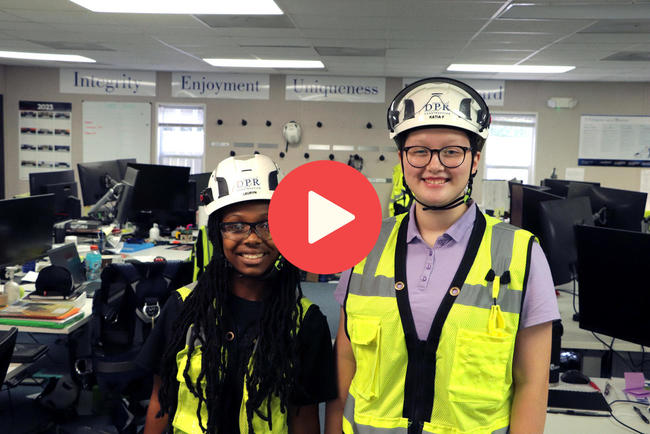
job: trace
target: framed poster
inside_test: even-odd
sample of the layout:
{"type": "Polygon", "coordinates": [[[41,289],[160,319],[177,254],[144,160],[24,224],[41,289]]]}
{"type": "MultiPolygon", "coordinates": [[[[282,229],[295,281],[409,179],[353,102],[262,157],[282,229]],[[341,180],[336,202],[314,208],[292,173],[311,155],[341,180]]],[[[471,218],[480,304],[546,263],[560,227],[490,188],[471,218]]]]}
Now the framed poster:
{"type": "Polygon", "coordinates": [[[642,116],[582,115],[580,123],[579,155],[578,164],[582,166],[612,166],[635,167],[650,167],[650,116],[642,116]]]}
{"type": "Polygon", "coordinates": [[[71,103],[32,101],[19,101],[19,176],[21,180],[27,180],[31,172],[45,172],[61,170],[69,170],[71,166],[71,103]]]}

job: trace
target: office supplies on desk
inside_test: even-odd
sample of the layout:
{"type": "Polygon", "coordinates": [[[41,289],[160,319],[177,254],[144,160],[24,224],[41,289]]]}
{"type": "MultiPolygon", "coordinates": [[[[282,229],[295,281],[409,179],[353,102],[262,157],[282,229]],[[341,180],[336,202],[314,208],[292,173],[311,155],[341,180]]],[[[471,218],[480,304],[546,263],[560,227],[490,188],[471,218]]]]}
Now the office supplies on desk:
{"type": "Polygon", "coordinates": [[[0,317],[7,318],[21,318],[44,319],[51,319],[58,320],[67,318],[77,313],[80,309],[70,302],[62,301],[55,303],[32,301],[21,299],[11,305],[4,308],[0,309],[0,317]]]}
{"type": "Polygon", "coordinates": [[[18,317],[0,317],[0,324],[7,325],[12,325],[20,327],[33,327],[57,329],[63,329],[84,318],[85,314],[81,311],[80,311],[66,318],[59,320],[41,319],[37,319],[18,317]]]}
{"type": "Polygon", "coordinates": [[[64,242],[66,236],[71,235],[90,237],[97,237],[101,229],[102,221],[94,220],[72,219],[74,220],[67,220],[54,224],[55,242],[60,243],[64,242]]]}
{"type": "Polygon", "coordinates": [[[637,413],[644,423],[649,424],[650,424],[650,422],[646,416],[642,414],[641,410],[638,407],[634,406],[633,407],[634,411],[637,413]]]}
{"type": "Polygon", "coordinates": [[[645,384],[645,380],[643,372],[624,372],[625,383],[625,387],[624,392],[628,393],[638,398],[641,398],[650,396],[650,389],[646,389],[645,384]]]}
{"type": "Polygon", "coordinates": [[[121,253],[131,253],[147,249],[155,246],[153,243],[139,243],[135,244],[127,243],[122,248],[121,253]]]}

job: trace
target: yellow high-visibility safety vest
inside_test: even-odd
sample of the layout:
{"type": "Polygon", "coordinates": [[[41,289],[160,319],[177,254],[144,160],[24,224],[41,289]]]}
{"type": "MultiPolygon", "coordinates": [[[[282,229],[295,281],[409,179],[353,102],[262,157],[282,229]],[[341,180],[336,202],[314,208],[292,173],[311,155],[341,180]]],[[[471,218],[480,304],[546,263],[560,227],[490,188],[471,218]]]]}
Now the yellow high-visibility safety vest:
{"type": "MultiPolygon", "coordinates": [[[[187,333],[186,346],[176,355],[177,367],[177,379],[179,383],[177,409],[172,422],[174,433],[202,433],[197,416],[198,398],[194,396],[187,386],[183,373],[186,367],[187,359],[192,332],[190,327],[187,333]]],[[[281,412],[279,399],[272,396],[271,403],[272,430],[269,430],[268,422],[262,419],[254,412],[252,422],[255,433],[284,433],[288,432],[287,412],[281,412]]],[[[202,355],[201,348],[197,342],[190,359],[189,378],[195,383],[201,370],[201,361],[202,355]]],[[[244,384],[239,414],[239,429],[241,434],[249,434],[246,410],[246,403],[248,399],[249,392],[244,384]]],[[[302,320],[312,304],[307,298],[303,297],[300,301],[302,305],[302,320]]],[[[206,427],[208,418],[206,406],[202,404],[201,411],[201,420],[204,427],[206,427]]],[[[188,296],[192,289],[187,287],[182,287],[178,291],[183,301],[188,296]]],[[[259,408],[263,414],[267,410],[266,399],[259,408]]],[[[252,354],[249,363],[249,369],[252,369],[252,354]]]]}
{"type": "Polygon", "coordinates": [[[534,238],[530,233],[483,214],[477,209],[476,219],[465,254],[435,317],[427,341],[418,340],[409,303],[406,276],[406,236],[409,213],[384,220],[378,242],[367,258],[353,268],[345,301],[346,327],[356,362],[356,373],[351,383],[344,411],[343,428],[344,433],[506,433],[509,427],[513,391],[512,368],[514,348],[529,266],[528,259],[534,238]]]}

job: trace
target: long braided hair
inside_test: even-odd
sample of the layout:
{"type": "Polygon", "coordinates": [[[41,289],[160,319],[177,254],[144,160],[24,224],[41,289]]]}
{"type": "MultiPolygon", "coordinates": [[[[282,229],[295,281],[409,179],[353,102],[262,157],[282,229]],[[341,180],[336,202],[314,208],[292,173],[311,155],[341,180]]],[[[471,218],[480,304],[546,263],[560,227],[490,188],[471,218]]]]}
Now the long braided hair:
{"type": "MultiPolygon", "coordinates": [[[[223,254],[221,236],[218,226],[220,220],[219,211],[210,216],[208,226],[208,236],[213,245],[213,257],[194,288],[185,300],[180,313],[174,324],[174,332],[163,356],[159,397],[161,408],[159,415],[167,414],[173,417],[177,407],[178,391],[176,353],[184,347],[188,328],[192,326],[192,335],[188,344],[187,363],[182,374],[191,393],[198,398],[197,418],[202,429],[208,433],[224,432],[223,426],[228,417],[224,411],[231,406],[223,405],[231,399],[224,386],[227,360],[224,316],[227,296],[229,292],[232,267],[223,254]],[[195,382],[189,376],[190,358],[198,344],[202,347],[201,370],[195,382]],[[207,420],[201,417],[201,409],[204,405],[207,410],[207,420]]],[[[299,362],[296,338],[303,314],[300,300],[302,293],[299,281],[299,272],[296,267],[285,261],[284,265],[269,282],[270,287],[264,300],[258,335],[252,357],[252,369],[246,369],[244,381],[249,394],[246,404],[246,413],[249,432],[254,432],[252,422],[254,414],[266,421],[271,431],[273,422],[271,418],[271,398],[278,398],[282,412],[288,412],[289,398],[297,385],[296,378],[299,362]]]]}

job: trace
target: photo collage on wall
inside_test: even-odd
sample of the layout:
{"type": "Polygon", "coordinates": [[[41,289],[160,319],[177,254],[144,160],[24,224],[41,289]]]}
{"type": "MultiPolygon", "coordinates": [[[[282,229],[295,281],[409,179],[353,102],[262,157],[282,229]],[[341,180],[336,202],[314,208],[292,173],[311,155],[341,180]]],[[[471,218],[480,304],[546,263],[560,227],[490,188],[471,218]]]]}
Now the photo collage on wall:
{"type": "Polygon", "coordinates": [[[20,179],[25,180],[29,179],[29,173],[68,170],[72,167],[71,162],[71,103],[28,101],[19,101],[19,167],[20,179]]]}

